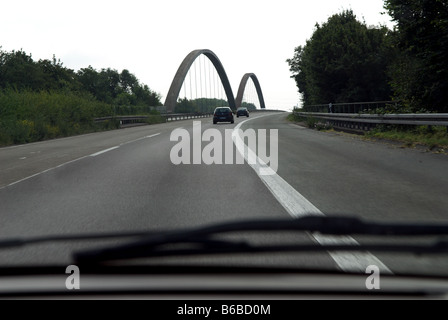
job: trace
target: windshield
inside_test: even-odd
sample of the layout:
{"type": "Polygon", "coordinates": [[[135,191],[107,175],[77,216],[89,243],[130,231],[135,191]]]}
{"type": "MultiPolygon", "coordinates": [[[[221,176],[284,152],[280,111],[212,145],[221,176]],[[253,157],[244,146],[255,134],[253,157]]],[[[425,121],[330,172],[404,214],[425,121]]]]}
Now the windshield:
{"type": "Polygon", "coordinates": [[[230,113],[231,111],[231,109],[229,108],[217,108],[215,111],[215,113],[230,113]]]}
{"type": "MultiPolygon", "coordinates": [[[[365,274],[372,265],[385,274],[448,275],[448,255],[375,250],[374,245],[429,245],[446,241],[446,234],[424,235],[352,234],[344,219],[339,230],[327,233],[313,230],[239,230],[226,234],[171,239],[166,243],[159,238],[163,232],[183,231],[229,223],[249,221],[294,220],[306,217],[345,217],[386,224],[448,225],[448,134],[448,76],[446,51],[448,8],[444,2],[436,0],[434,8],[420,7],[419,1],[378,0],[348,5],[342,1],[318,1],[304,5],[288,0],[288,5],[248,1],[252,5],[233,2],[243,10],[228,9],[228,2],[220,2],[215,9],[205,8],[201,15],[182,1],[140,3],[132,6],[104,3],[51,6],[50,1],[26,1],[30,10],[22,16],[10,15],[1,19],[0,27],[8,32],[0,36],[0,267],[74,265],[78,254],[94,249],[120,247],[137,239],[118,238],[50,241],[14,246],[5,245],[8,241],[30,238],[141,232],[159,233],[147,247],[163,250],[171,246],[193,246],[196,251],[224,248],[224,254],[163,255],[127,261],[152,265],[185,265],[280,268],[365,274]],[[312,245],[317,246],[336,245],[371,246],[369,251],[313,250],[254,252],[252,245],[312,245]],[[237,21],[246,20],[256,4],[258,20],[275,22],[259,23],[250,41],[239,24],[216,25],[216,11],[237,21]],[[183,35],[171,32],[163,12],[172,12],[171,20],[183,35]],[[251,245],[245,254],[233,252],[239,242],[251,245]],[[202,41],[216,34],[220,43],[202,41]],[[233,45],[222,45],[231,34],[233,45]],[[402,17],[415,16],[415,22],[402,17]]],[[[9,2],[7,12],[21,12],[22,2],[9,2]]]]}

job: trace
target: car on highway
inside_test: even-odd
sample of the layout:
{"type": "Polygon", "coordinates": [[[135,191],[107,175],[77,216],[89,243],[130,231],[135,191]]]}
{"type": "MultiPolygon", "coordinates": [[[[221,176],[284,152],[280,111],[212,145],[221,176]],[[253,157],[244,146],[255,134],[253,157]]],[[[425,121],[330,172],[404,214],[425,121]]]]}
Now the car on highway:
{"type": "Polygon", "coordinates": [[[236,111],[237,117],[244,116],[249,117],[249,112],[247,108],[243,107],[239,108],[238,107],[237,113],[236,111]]]}
{"type": "Polygon", "coordinates": [[[214,110],[213,119],[213,124],[217,124],[219,122],[227,122],[234,123],[234,115],[232,109],[229,107],[218,107],[214,110]]]}

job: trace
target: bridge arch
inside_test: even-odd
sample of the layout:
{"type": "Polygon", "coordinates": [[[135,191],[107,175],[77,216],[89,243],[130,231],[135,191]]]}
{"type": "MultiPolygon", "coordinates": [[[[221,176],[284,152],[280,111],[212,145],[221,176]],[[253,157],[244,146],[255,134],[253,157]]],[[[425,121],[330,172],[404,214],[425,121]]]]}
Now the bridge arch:
{"type": "Polygon", "coordinates": [[[198,49],[200,50],[195,50],[189,53],[185,58],[178,69],[176,74],[173,80],[165,101],[165,105],[167,112],[173,112],[177,103],[177,102],[182,85],[189,70],[196,58],[203,54],[208,57],[213,64],[220,78],[226,94],[230,108],[236,109],[235,99],[227,76],[223,66],[219,59],[211,50],[205,49],[198,49]]]}
{"type": "Polygon", "coordinates": [[[241,80],[236,99],[235,104],[236,102],[236,108],[240,108],[241,107],[244,93],[248,79],[251,78],[253,81],[256,88],[257,93],[260,104],[260,108],[265,109],[265,104],[261,88],[258,80],[255,74],[253,73],[246,73],[241,80]]]}

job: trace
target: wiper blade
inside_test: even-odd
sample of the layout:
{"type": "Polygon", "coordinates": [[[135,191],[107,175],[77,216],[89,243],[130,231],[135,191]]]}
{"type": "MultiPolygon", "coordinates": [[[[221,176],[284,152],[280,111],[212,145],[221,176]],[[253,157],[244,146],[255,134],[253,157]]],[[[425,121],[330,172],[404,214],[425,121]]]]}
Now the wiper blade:
{"type": "Polygon", "coordinates": [[[342,244],[330,245],[326,244],[306,245],[289,244],[281,245],[253,245],[247,242],[214,239],[217,235],[236,232],[268,232],[291,231],[317,232],[329,235],[373,235],[396,236],[433,236],[448,235],[448,225],[365,222],[358,218],[346,217],[307,216],[302,218],[292,220],[284,219],[254,220],[220,224],[205,227],[175,231],[168,231],[150,235],[146,235],[137,241],[123,245],[79,252],[74,254],[75,260],[80,263],[92,263],[115,260],[170,256],[239,253],[329,251],[370,251],[424,253],[448,253],[448,241],[440,241],[427,245],[412,245],[382,244],[364,245],[342,244]]]}
{"type": "Polygon", "coordinates": [[[155,234],[160,232],[140,231],[131,232],[94,234],[61,235],[53,236],[30,237],[28,238],[13,238],[5,240],[0,241],[0,249],[12,248],[17,247],[21,247],[34,244],[48,243],[77,241],[86,240],[104,240],[111,239],[126,238],[148,236],[155,234]]]}
{"type": "Polygon", "coordinates": [[[128,244],[94,250],[83,251],[73,254],[76,260],[82,262],[96,262],[120,259],[127,259],[144,257],[225,253],[285,252],[290,251],[298,252],[309,251],[374,251],[397,252],[426,253],[448,253],[448,242],[440,241],[427,245],[402,245],[390,244],[358,245],[301,245],[257,246],[241,241],[218,240],[213,238],[221,234],[240,232],[281,232],[285,231],[298,232],[316,232],[326,235],[335,235],[410,236],[448,236],[448,224],[394,223],[365,221],[359,218],[335,216],[315,216],[311,215],[296,219],[280,219],[250,220],[219,224],[203,227],[178,230],[144,231],[113,233],[68,235],[9,239],[0,241],[0,249],[19,247],[33,244],[91,240],[123,239],[137,238],[137,240],[128,244]],[[174,248],[165,248],[169,244],[178,246],[174,248]]]}
{"type": "Polygon", "coordinates": [[[244,242],[236,243],[230,241],[226,242],[221,242],[219,246],[214,246],[205,240],[201,243],[187,242],[193,244],[197,245],[192,248],[170,249],[162,249],[146,242],[140,242],[125,246],[79,252],[73,255],[76,264],[85,264],[98,263],[116,260],[124,260],[145,258],[190,256],[201,255],[234,254],[276,253],[333,252],[337,251],[344,252],[352,252],[357,251],[368,252],[411,253],[420,255],[425,254],[448,254],[448,241],[440,241],[427,245],[387,245],[383,244],[377,245],[326,245],[328,244],[321,245],[317,244],[309,245],[272,245],[254,246],[244,242]]]}
{"type": "Polygon", "coordinates": [[[322,234],[335,235],[376,235],[399,236],[433,236],[448,235],[448,224],[394,223],[381,223],[368,221],[364,221],[359,218],[335,216],[331,217],[327,216],[307,216],[297,219],[263,219],[241,221],[218,224],[205,227],[191,229],[177,230],[142,231],[86,234],[50,236],[8,239],[0,241],[0,248],[9,248],[48,242],[61,242],[85,240],[95,240],[125,238],[140,237],[149,237],[157,235],[163,235],[168,236],[179,235],[183,238],[190,236],[203,236],[222,233],[236,232],[241,231],[247,232],[256,231],[299,231],[318,232],[322,234]]]}

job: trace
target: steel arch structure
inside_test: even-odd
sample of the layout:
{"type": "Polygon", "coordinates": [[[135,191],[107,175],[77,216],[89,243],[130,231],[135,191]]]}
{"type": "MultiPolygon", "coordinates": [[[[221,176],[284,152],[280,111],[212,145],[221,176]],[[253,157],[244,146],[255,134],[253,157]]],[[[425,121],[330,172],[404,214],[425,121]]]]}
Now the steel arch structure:
{"type": "Polygon", "coordinates": [[[173,112],[175,108],[179,94],[186,76],[191,66],[195,62],[196,58],[203,54],[208,57],[213,64],[215,68],[218,73],[225,91],[228,101],[230,107],[234,110],[236,109],[235,99],[232,90],[226,73],[222,64],[219,59],[211,50],[205,49],[201,49],[193,51],[187,55],[179,67],[168,92],[165,102],[166,112],[173,112]]]}
{"type": "Polygon", "coordinates": [[[241,80],[236,99],[235,104],[236,102],[236,108],[240,108],[242,103],[243,97],[247,82],[250,78],[252,79],[256,88],[257,93],[260,104],[260,109],[265,109],[265,104],[261,88],[258,80],[255,74],[253,73],[246,73],[241,80]]]}

